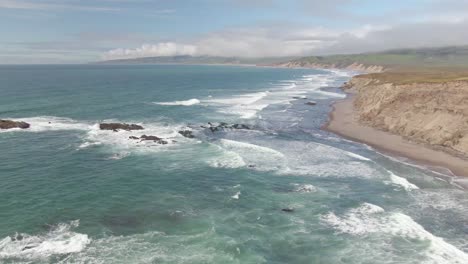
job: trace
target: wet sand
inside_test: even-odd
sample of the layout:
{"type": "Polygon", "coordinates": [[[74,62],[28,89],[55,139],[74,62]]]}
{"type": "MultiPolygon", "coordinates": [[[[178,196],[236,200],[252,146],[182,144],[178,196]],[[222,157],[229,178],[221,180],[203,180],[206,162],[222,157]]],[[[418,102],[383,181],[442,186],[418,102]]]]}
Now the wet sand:
{"type": "Polygon", "coordinates": [[[400,136],[392,134],[359,124],[357,121],[357,115],[353,109],[354,96],[350,93],[346,99],[336,102],[333,106],[333,110],[330,114],[330,120],[324,127],[324,129],[349,139],[367,144],[375,149],[394,156],[404,157],[410,159],[417,165],[423,165],[438,171],[436,168],[445,168],[451,171],[454,176],[468,177],[468,160],[457,157],[442,151],[435,150],[425,145],[411,142],[400,136]]]}

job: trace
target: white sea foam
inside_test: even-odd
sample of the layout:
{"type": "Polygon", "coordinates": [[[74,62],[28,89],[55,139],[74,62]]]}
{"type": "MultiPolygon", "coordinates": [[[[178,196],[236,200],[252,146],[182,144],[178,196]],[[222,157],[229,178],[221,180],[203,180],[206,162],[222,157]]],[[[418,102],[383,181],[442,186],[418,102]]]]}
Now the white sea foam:
{"type": "Polygon", "coordinates": [[[293,184],[296,188],[293,190],[296,192],[307,193],[316,192],[317,190],[318,189],[314,186],[310,184],[301,184],[303,185],[297,184],[293,184]]]}
{"type": "Polygon", "coordinates": [[[279,157],[284,157],[284,155],[280,152],[276,150],[270,148],[257,145],[244,142],[237,141],[225,139],[222,139],[218,142],[225,148],[231,150],[238,150],[240,149],[255,152],[259,152],[266,153],[279,157]]]}
{"type": "MultiPolygon", "coordinates": [[[[98,145],[104,145],[108,147],[111,152],[120,154],[113,157],[120,158],[125,157],[129,153],[148,153],[163,151],[167,150],[174,146],[184,143],[188,143],[192,140],[183,137],[177,132],[185,127],[181,125],[168,125],[156,123],[135,123],[143,126],[144,130],[138,130],[130,131],[120,130],[116,132],[109,130],[101,130],[98,124],[91,126],[84,137],[87,146],[98,145]],[[145,141],[130,139],[131,136],[140,137],[143,135],[150,135],[162,138],[170,144],[162,145],[152,141],[145,141]]],[[[107,122],[120,122],[118,121],[112,120],[107,122]]]]}
{"type": "Polygon", "coordinates": [[[100,142],[85,142],[81,144],[78,148],[79,149],[84,149],[89,147],[94,146],[102,145],[102,143],[100,142]]]}
{"type": "Polygon", "coordinates": [[[208,158],[206,162],[212,167],[219,168],[238,168],[243,167],[247,165],[241,156],[235,152],[226,150],[216,145],[216,147],[222,152],[220,153],[215,153],[212,158],[208,158]]]}
{"type": "Polygon", "coordinates": [[[415,190],[420,188],[414,184],[410,183],[407,179],[396,175],[394,173],[390,171],[388,171],[390,175],[390,182],[387,182],[401,187],[402,188],[407,191],[410,191],[415,190]]]}
{"type": "Polygon", "coordinates": [[[238,199],[240,198],[241,192],[239,191],[234,195],[230,197],[233,199],[239,200],[238,199]]]}
{"type": "Polygon", "coordinates": [[[77,220],[66,224],[64,223],[58,225],[48,232],[42,235],[17,234],[11,237],[10,236],[6,237],[0,241],[0,259],[16,258],[30,260],[41,259],[45,259],[54,255],[59,255],[79,252],[85,249],[86,247],[91,241],[86,234],[82,234],[71,231],[71,230],[79,225],[79,221],[77,220]]]}
{"type": "Polygon", "coordinates": [[[91,124],[86,123],[77,121],[69,118],[50,116],[39,116],[37,117],[23,118],[13,119],[16,121],[20,121],[25,122],[30,124],[30,128],[26,129],[18,129],[0,130],[0,132],[11,132],[15,131],[30,132],[60,131],[61,130],[88,130],[91,124]]]}
{"type": "MultiPolygon", "coordinates": [[[[221,139],[215,143],[220,149],[224,150],[223,160],[222,164],[227,164],[226,160],[233,160],[229,163],[232,167],[232,163],[238,167],[241,167],[249,165],[250,168],[254,168],[258,170],[274,170],[284,167],[285,156],[280,152],[271,148],[261,146],[249,143],[225,139],[221,139]]],[[[215,160],[219,161],[220,157],[215,160]]]]}
{"type": "Polygon", "coordinates": [[[211,98],[207,100],[204,100],[200,103],[218,107],[217,111],[226,114],[236,115],[245,119],[249,119],[259,117],[258,113],[271,105],[278,104],[290,104],[291,101],[296,100],[292,97],[299,97],[306,98],[306,94],[312,92],[316,99],[327,98],[333,98],[335,97],[342,98],[346,95],[320,90],[320,88],[329,86],[336,82],[337,75],[332,72],[329,72],[325,74],[306,75],[295,80],[283,81],[273,85],[269,91],[266,91],[236,95],[226,98],[211,98]]]}
{"type": "Polygon", "coordinates": [[[252,93],[235,96],[228,98],[209,99],[203,102],[209,105],[213,105],[218,107],[219,112],[228,114],[237,115],[244,119],[249,119],[255,117],[257,113],[267,107],[268,103],[260,101],[270,93],[267,91],[263,92],[252,93]]]}
{"type": "Polygon", "coordinates": [[[346,155],[347,155],[354,158],[365,161],[371,161],[371,160],[365,157],[352,152],[344,151],[346,155]]]}
{"type": "Polygon", "coordinates": [[[340,98],[344,98],[347,96],[344,94],[337,93],[326,91],[320,90],[317,90],[313,91],[314,93],[322,95],[329,97],[340,98]]]}
{"type": "Polygon", "coordinates": [[[439,264],[460,263],[468,263],[468,254],[447,242],[442,238],[435,236],[407,215],[397,212],[386,213],[381,207],[367,203],[363,203],[360,207],[350,210],[342,216],[338,216],[332,212],[321,217],[323,223],[332,227],[339,232],[359,236],[367,236],[375,234],[379,234],[379,238],[384,241],[393,237],[402,237],[415,240],[424,241],[428,241],[429,245],[424,249],[424,254],[427,259],[420,259],[420,263],[435,263],[439,264]],[[389,235],[384,237],[382,234],[389,235]]]}
{"type": "MultiPolygon", "coordinates": [[[[106,146],[120,154],[113,157],[124,157],[124,154],[130,152],[152,152],[164,150],[180,143],[187,143],[193,141],[180,135],[178,131],[187,128],[181,125],[169,125],[157,123],[125,122],[128,123],[134,123],[144,126],[143,130],[128,131],[120,130],[116,132],[108,130],[101,130],[98,123],[87,121],[79,121],[68,118],[49,116],[40,116],[36,117],[15,119],[15,120],[29,123],[32,126],[28,129],[23,129],[1,130],[1,132],[37,132],[60,131],[81,131],[84,133],[81,137],[83,141],[77,148],[79,150],[89,148],[95,146],[106,146]],[[151,135],[160,137],[168,141],[169,145],[163,145],[150,141],[145,141],[129,139],[130,136],[139,137],[143,135],[151,135]]],[[[103,122],[113,122],[122,123],[119,120],[107,120],[103,122]]]]}
{"type": "Polygon", "coordinates": [[[423,189],[412,195],[416,201],[415,207],[423,209],[435,209],[439,211],[443,211],[450,210],[462,215],[468,220],[468,197],[466,194],[466,190],[450,189],[423,189]]]}
{"type": "Polygon", "coordinates": [[[155,102],[153,103],[159,105],[172,106],[189,106],[199,104],[201,103],[200,100],[196,99],[188,99],[190,100],[181,101],[163,102],[155,102]]]}
{"type": "MultiPolygon", "coordinates": [[[[236,256],[231,252],[219,249],[219,245],[234,245],[233,250],[237,253],[236,246],[237,242],[228,237],[219,235],[214,228],[204,232],[185,232],[181,234],[168,234],[156,231],[136,234],[125,236],[109,236],[95,240],[83,251],[71,255],[61,263],[73,264],[78,263],[175,263],[181,264],[198,263],[234,263],[238,262],[236,256]],[[173,251],[177,248],[177,252],[173,251]]],[[[249,263],[264,263],[267,261],[263,257],[251,254],[242,258],[249,263]]]]}

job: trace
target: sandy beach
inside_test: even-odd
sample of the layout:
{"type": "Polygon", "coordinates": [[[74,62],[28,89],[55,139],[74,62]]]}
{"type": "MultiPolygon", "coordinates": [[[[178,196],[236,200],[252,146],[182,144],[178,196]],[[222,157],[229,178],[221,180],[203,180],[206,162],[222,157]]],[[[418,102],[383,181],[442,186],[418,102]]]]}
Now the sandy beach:
{"type": "Polygon", "coordinates": [[[454,176],[468,177],[468,161],[441,151],[432,149],[425,145],[411,142],[400,136],[381,131],[370,127],[364,126],[358,123],[356,114],[353,110],[353,106],[354,96],[350,93],[346,99],[336,102],[333,106],[333,110],[330,114],[330,120],[324,127],[324,129],[349,139],[361,142],[371,146],[376,149],[393,156],[397,156],[407,158],[413,160],[415,164],[426,166],[438,171],[442,167],[450,170],[454,176]]]}

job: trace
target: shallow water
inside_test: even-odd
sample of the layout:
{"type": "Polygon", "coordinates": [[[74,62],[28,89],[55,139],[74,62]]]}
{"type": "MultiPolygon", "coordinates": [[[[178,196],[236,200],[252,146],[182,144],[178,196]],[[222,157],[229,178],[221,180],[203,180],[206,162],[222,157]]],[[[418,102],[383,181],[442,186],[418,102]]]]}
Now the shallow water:
{"type": "Polygon", "coordinates": [[[331,102],[345,96],[338,88],[353,73],[314,70],[219,66],[175,66],[161,65],[123,66],[83,65],[79,66],[0,66],[0,118],[22,120],[32,124],[29,130],[0,131],[0,263],[468,263],[468,194],[441,176],[382,155],[367,146],[349,141],[319,129],[326,122],[331,102]],[[114,121],[140,124],[146,128],[142,131],[99,131],[98,122],[114,121]],[[209,121],[251,125],[251,130],[230,129],[214,133],[204,127],[209,121]],[[128,136],[139,136],[143,134],[168,138],[168,145],[130,140],[128,136]],[[196,138],[185,138],[176,132],[182,129],[192,130],[196,138]],[[317,102],[316,106],[304,105],[309,99],[317,102]]]}

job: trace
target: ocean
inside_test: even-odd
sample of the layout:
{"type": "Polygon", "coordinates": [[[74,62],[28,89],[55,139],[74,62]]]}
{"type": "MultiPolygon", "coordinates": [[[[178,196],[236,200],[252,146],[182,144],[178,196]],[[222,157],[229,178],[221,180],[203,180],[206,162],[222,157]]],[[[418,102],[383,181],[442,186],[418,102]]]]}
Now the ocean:
{"type": "Polygon", "coordinates": [[[365,145],[347,140],[321,129],[326,122],[333,102],[346,97],[339,87],[355,73],[342,71],[225,66],[167,65],[43,65],[37,66],[0,66],[0,119],[12,119],[31,123],[30,129],[0,130],[0,263],[331,263],[468,263],[468,194],[443,175],[411,164],[403,159],[389,157],[365,145]],[[98,129],[101,122],[121,122],[143,126],[144,130],[113,132],[98,129]],[[169,144],[131,139],[148,134],[162,138],[169,144]],[[178,131],[192,131],[194,138],[183,137],[178,131]]]}

